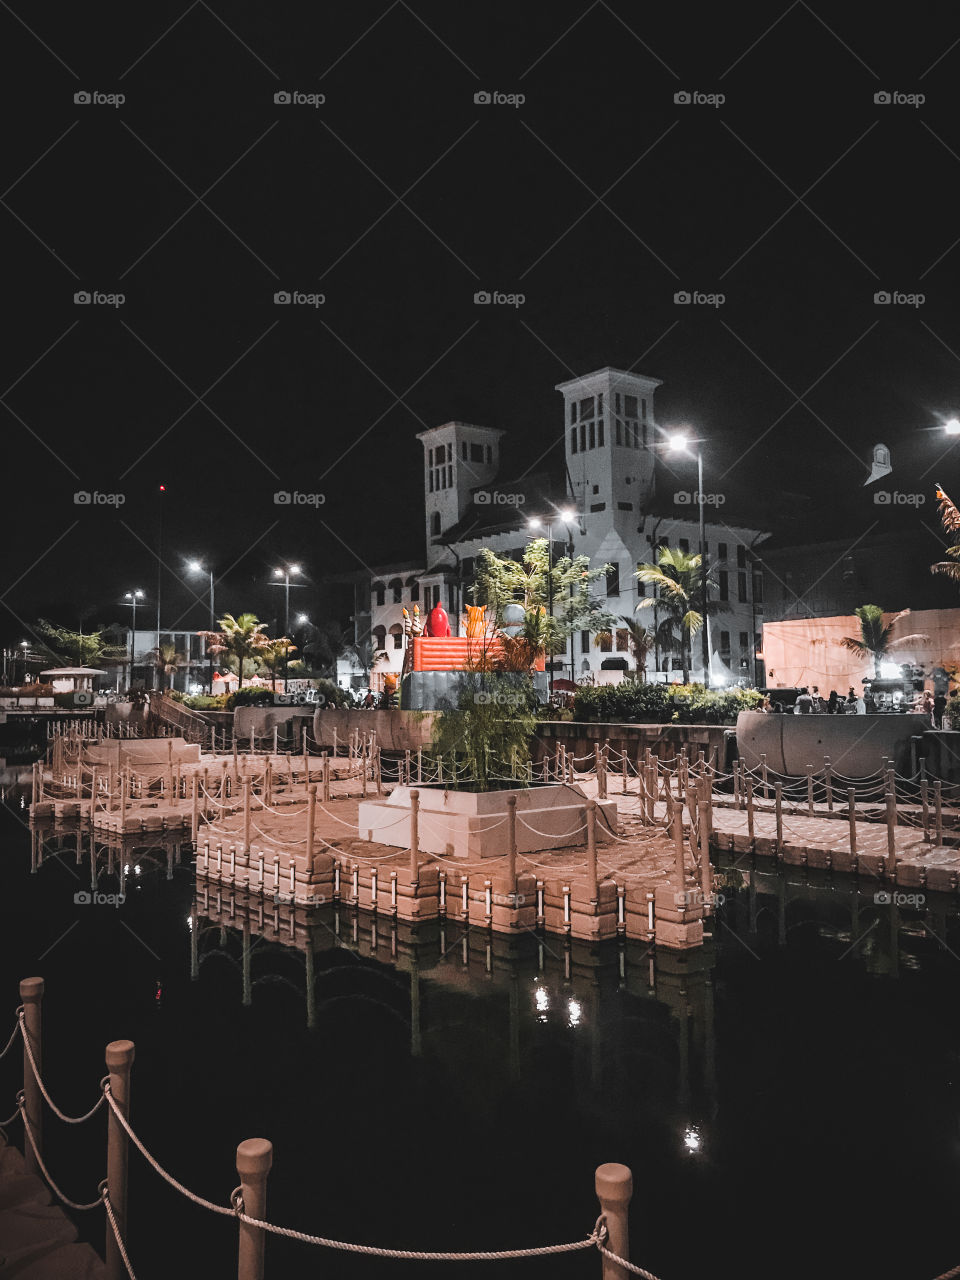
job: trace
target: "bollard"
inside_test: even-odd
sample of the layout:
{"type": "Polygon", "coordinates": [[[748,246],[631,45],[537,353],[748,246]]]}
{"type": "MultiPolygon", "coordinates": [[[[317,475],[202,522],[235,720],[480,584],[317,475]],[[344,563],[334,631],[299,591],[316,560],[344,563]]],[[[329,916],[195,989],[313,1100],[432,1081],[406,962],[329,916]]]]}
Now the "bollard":
{"type": "Polygon", "coordinates": [[[847,793],[850,852],[854,857],[857,852],[856,807],[855,788],[848,788],[847,793]]]}
{"type": "MultiPolygon", "coordinates": [[[[107,1188],[119,1235],[123,1239],[126,1229],[127,1182],[129,1147],[127,1133],[111,1107],[108,1111],[107,1161],[107,1188]]],[[[118,1109],[125,1118],[129,1118],[130,1100],[130,1077],[135,1051],[134,1042],[127,1040],[118,1040],[107,1044],[105,1052],[105,1059],[109,1074],[109,1084],[111,1095],[118,1109]]],[[[107,1225],[105,1258],[108,1280],[123,1280],[127,1273],[114,1233],[107,1225]]]]}
{"type": "Polygon", "coordinates": [[[807,767],[807,807],[809,816],[813,816],[815,811],[814,806],[814,773],[813,766],[808,764],[807,767]]]}
{"type": "Polygon", "coordinates": [[[782,783],[775,783],[775,789],[776,837],[776,850],[778,854],[782,854],[783,848],[783,825],[782,802],[782,783]]]}
{"type": "Polygon", "coordinates": [[[251,845],[251,779],[249,775],[245,775],[242,782],[243,788],[243,841],[244,851],[249,853],[251,845]]]}
{"type": "MultiPolygon", "coordinates": [[[[608,1163],[597,1167],[595,1174],[595,1188],[607,1234],[603,1247],[625,1261],[629,1261],[629,1237],[628,1212],[633,1188],[631,1171],[627,1166],[616,1163],[608,1163]]],[[[602,1280],[628,1280],[628,1273],[624,1267],[602,1254],[602,1280]]]]}
{"type": "Polygon", "coordinates": [[[596,835],[596,815],[597,805],[595,800],[589,799],[586,806],[587,849],[588,861],[588,882],[592,900],[595,905],[598,897],[598,877],[596,835]]]}
{"type": "Polygon", "coordinates": [[[929,842],[930,838],[929,831],[929,785],[925,777],[923,777],[920,784],[922,811],[922,816],[923,838],[924,842],[929,842]]]}
{"type": "Polygon", "coordinates": [[[516,835],[516,818],[517,798],[516,794],[509,794],[506,799],[507,809],[507,876],[510,893],[516,893],[516,856],[517,852],[516,835]]]}
{"type": "Polygon", "coordinates": [[[125,826],[126,811],[128,794],[128,771],[124,769],[121,779],[120,804],[119,827],[120,833],[124,832],[125,826]]]}
{"type": "Polygon", "coordinates": [[[937,779],[934,783],[934,796],[935,828],[936,842],[937,846],[942,845],[943,838],[942,825],[942,787],[941,780],[937,779]]]}
{"type": "Polygon", "coordinates": [[[895,877],[897,860],[896,847],[896,837],[897,815],[894,771],[889,769],[886,776],[885,802],[887,835],[887,848],[886,871],[889,876],[895,877]]]}
{"type": "Polygon", "coordinates": [[[196,847],[198,837],[199,815],[199,776],[195,773],[192,779],[191,834],[191,839],[194,846],[196,847]]]}
{"type": "Polygon", "coordinates": [[[324,803],[328,803],[330,799],[330,758],[325,752],[322,758],[322,776],[323,798],[324,803]]]}
{"type": "Polygon", "coordinates": [[[832,763],[829,756],[824,756],[824,769],[827,807],[829,812],[833,812],[833,782],[832,763]]]}
{"type": "Polygon", "coordinates": [[[697,803],[700,837],[700,860],[701,882],[705,913],[709,914],[712,910],[712,869],[710,861],[711,805],[708,779],[704,777],[700,781],[698,804],[697,803]]]}
{"type": "MultiPolygon", "coordinates": [[[[245,1215],[263,1221],[266,1214],[266,1181],[272,1164],[273,1146],[267,1139],[249,1139],[237,1145],[236,1166],[239,1177],[243,1211],[245,1215]]],[[[238,1263],[237,1280],[262,1280],[264,1273],[264,1254],[265,1234],[262,1229],[240,1221],[239,1226],[238,1263]]]]}
{"type": "Polygon", "coordinates": [[[414,884],[418,883],[419,867],[419,804],[420,798],[419,791],[415,789],[410,792],[411,809],[410,824],[410,865],[411,877],[414,884]]]}
{"type": "Polygon", "coordinates": [[[404,752],[404,781],[408,787],[411,783],[411,751],[407,748],[404,752]]]}
{"type": "Polygon", "coordinates": [[[769,799],[768,775],[767,766],[767,759],[766,754],[761,754],[760,758],[761,764],[762,790],[762,795],[765,800],[769,799]]]}
{"type": "MultiPolygon", "coordinates": [[[[23,979],[19,985],[19,993],[24,1009],[24,1021],[25,1041],[23,1055],[24,1106],[26,1115],[34,1135],[37,1151],[42,1154],[42,1096],[27,1053],[27,1040],[33,1053],[38,1073],[42,1072],[41,1008],[44,989],[44,979],[39,977],[23,979]]],[[[26,1168],[31,1174],[40,1175],[39,1165],[29,1140],[24,1143],[26,1168]]]]}
{"type": "Polygon", "coordinates": [[[747,817],[748,839],[753,842],[755,838],[755,822],[754,791],[753,778],[748,776],[746,783],[747,817]]]}
{"type": "Polygon", "coordinates": [[[679,891],[684,892],[685,886],[683,809],[681,804],[673,799],[668,790],[668,822],[672,829],[674,845],[675,861],[679,891]]]}
{"type": "Polygon", "coordinates": [[[306,786],[310,786],[309,765],[309,755],[307,741],[306,731],[304,728],[302,748],[304,775],[304,782],[306,786]]]}
{"type": "Polygon", "coordinates": [[[626,746],[624,745],[622,756],[622,793],[627,795],[628,787],[628,766],[626,746]]]}
{"type": "Polygon", "coordinates": [[[91,772],[91,782],[90,819],[91,827],[95,824],[97,805],[98,775],[98,768],[94,766],[91,772]]]}
{"type": "Polygon", "coordinates": [[[317,786],[314,782],[307,787],[308,795],[307,826],[306,844],[307,870],[308,877],[312,873],[315,835],[315,814],[317,798],[317,786]]]}

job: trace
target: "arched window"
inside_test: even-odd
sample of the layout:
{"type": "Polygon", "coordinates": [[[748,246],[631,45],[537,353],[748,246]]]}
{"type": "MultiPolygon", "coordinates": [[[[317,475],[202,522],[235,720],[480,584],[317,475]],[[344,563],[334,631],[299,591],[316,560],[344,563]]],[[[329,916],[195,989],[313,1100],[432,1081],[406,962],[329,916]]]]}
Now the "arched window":
{"type": "Polygon", "coordinates": [[[392,602],[398,604],[402,602],[403,588],[403,584],[401,578],[395,578],[388,583],[389,587],[392,593],[392,602]]]}
{"type": "Polygon", "coordinates": [[[406,586],[409,592],[411,602],[419,602],[420,598],[420,587],[419,580],[414,577],[409,577],[406,581],[406,586]]]}
{"type": "Polygon", "coordinates": [[[371,634],[373,645],[376,650],[381,650],[385,648],[386,636],[386,628],[383,626],[378,626],[371,629],[371,634]]]}
{"type": "Polygon", "coordinates": [[[375,604],[379,607],[383,606],[385,602],[385,591],[384,584],[380,582],[375,582],[372,587],[372,591],[375,604]]]}
{"type": "Polygon", "coordinates": [[[398,623],[390,627],[390,633],[392,640],[392,649],[398,650],[403,648],[403,629],[398,623]]]}
{"type": "Polygon", "coordinates": [[[441,520],[439,512],[434,512],[431,517],[431,536],[439,536],[441,532],[441,520]]]}

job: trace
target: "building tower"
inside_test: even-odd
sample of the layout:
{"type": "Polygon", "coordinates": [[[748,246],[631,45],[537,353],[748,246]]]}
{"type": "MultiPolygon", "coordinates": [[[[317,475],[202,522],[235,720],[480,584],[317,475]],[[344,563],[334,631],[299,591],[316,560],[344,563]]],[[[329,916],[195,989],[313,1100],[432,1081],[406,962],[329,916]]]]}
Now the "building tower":
{"type": "Polygon", "coordinates": [[[490,485],[500,468],[500,430],[458,422],[450,422],[417,434],[424,447],[424,486],[427,562],[431,561],[431,547],[461,520],[473,504],[473,492],[490,485]]]}
{"type": "Polygon", "coordinates": [[[557,385],[564,397],[565,457],[568,480],[577,507],[589,532],[591,524],[616,527],[619,531],[636,530],[637,517],[652,497],[655,479],[654,459],[655,425],[654,396],[660,380],[608,367],[557,385]]]}

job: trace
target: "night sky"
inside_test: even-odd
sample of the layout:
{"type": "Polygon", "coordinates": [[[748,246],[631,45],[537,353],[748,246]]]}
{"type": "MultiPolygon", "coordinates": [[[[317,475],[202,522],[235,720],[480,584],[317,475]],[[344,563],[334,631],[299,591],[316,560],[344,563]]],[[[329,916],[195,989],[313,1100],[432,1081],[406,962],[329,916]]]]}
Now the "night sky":
{"type": "MultiPolygon", "coordinates": [[[[959,220],[960,120],[956,108],[960,10],[944,4],[886,14],[874,6],[651,6],[608,0],[578,4],[286,3],[75,4],[67,11],[13,1],[0,7],[5,139],[0,218],[6,320],[1,375],[6,534],[0,588],[3,643],[18,643],[39,613],[69,625],[123,620],[122,592],[140,586],[155,611],[161,499],[163,625],[206,625],[204,583],[182,579],[185,558],[200,555],[217,571],[217,608],[278,617],[281,594],[267,583],[276,564],[299,560],[317,585],[328,575],[422,554],[422,451],[414,433],[454,418],[506,429],[509,473],[562,466],[561,381],[607,364],[662,378],[657,414],[662,425],[690,424],[703,440],[710,488],[754,491],[775,508],[787,493],[809,497],[808,542],[862,485],[875,441],[893,450],[891,489],[922,487],[932,528],[934,478],[960,492],[960,461],[939,426],[960,408],[959,220]],[[474,305],[476,291],[524,294],[523,305],[474,305]],[[276,505],[275,491],[323,494],[323,505],[276,505]],[[275,305],[278,291],[324,295],[322,305],[275,305]],[[722,305],[674,303],[676,291],[725,295],[722,305]],[[123,505],[74,503],[75,492],[123,495],[123,505]],[[924,296],[922,304],[874,304],[877,291],[924,296]],[[322,105],[274,102],[276,92],[326,96],[322,105]],[[123,304],[73,302],[80,291],[125,297],[123,304]],[[126,96],[123,104],[73,102],[75,93],[126,96]],[[526,96],[523,104],[474,102],[476,93],[526,96]],[[674,102],[676,93],[726,96],[722,104],[674,102]],[[925,102],[874,102],[876,93],[925,96],[925,102]]],[[[316,614],[312,589],[294,603],[316,614]]]]}

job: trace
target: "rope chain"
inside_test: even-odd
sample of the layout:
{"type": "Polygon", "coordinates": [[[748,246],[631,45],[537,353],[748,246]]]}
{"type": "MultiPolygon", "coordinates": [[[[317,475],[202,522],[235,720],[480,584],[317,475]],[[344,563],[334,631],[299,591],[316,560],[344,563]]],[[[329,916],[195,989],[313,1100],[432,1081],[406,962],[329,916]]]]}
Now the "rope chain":
{"type": "Polygon", "coordinates": [[[110,1201],[108,1188],[105,1181],[101,1185],[101,1191],[102,1201],[120,1254],[130,1280],[137,1280],[128,1256],[125,1245],[116,1220],[112,1205],[110,1201]]]}
{"type": "Polygon", "coordinates": [[[22,1093],[18,1097],[18,1108],[21,1114],[26,1134],[40,1169],[46,1181],[58,1199],[70,1208],[79,1212],[92,1210],[100,1206],[103,1200],[100,1196],[93,1202],[86,1204],[76,1203],[64,1194],[52,1178],[39,1152],[29,1120],[26,1113],[25,1103],[22,1093]]]}
{"type": "MultiPolygon", "coordinates": [[[[19,1016],[23,1039],[31,1069],[44,1098],[56,1116],[64,1122],[70,1124],[80,1124],[93,1116],[103,1104],[105,1099],[102,1092],[96,1104],[84,1115],[77,1117],[71,1117],[62,1112],[53,1101],[48,1092],[42,1079],[36,1063],[24,1023],[24,1014],[21,1010],[19,1016]]],[[[101,1080],[101,1088],[104,1086],[101,1080]]]]}
{"type": "Polygon", "coordinates": [[[4,1058],[12,1046],[17,1036],[20,1032],[20,1016],[23,1012],[23,1006],[19,1006],[15,1013],[16,1022],[10,1037],[5,1047],[0,1053],[0,1061],[4,1058]]]}

